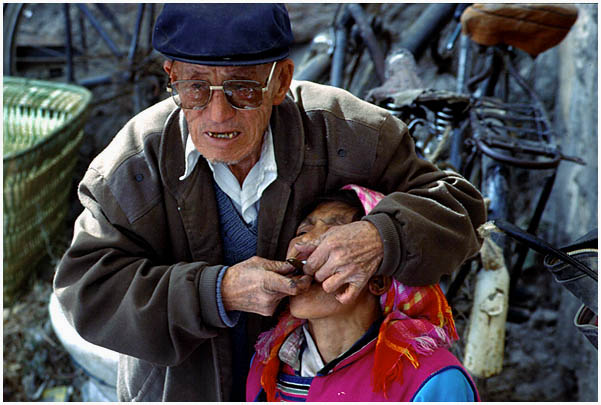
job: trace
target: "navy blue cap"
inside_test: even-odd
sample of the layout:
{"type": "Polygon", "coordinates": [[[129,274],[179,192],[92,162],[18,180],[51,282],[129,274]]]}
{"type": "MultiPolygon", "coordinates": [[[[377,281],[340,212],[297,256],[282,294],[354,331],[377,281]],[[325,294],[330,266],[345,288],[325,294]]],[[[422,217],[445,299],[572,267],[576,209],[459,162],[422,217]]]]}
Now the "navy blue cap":
{"type": "Polygon", "coordinates": [[[152,40],[154,48],[168,58],[190,63],[209,65],[252,65],[272,62],[286,58],[289,54],[289,48],[294,40],[286,7],[282,4],[265,3],[245,4],[241,3],[219,4],[209,4],[197,3],[181,4],[167,3],[155,23],[152,40]]]}

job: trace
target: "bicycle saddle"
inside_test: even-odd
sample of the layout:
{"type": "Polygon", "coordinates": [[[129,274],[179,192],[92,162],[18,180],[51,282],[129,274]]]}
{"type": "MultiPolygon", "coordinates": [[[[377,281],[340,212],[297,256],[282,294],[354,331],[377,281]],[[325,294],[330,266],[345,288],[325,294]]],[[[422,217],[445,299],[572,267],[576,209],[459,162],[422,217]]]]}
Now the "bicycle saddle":
{"type": "Polygon", "coordinates": [[[504,44],[516,47],[528,53],[533,57],[553,47],[563,40],[578,17],[578,9],[574,6],[566,4],[501,4],[487,3],[485,4],[474,4],[466,8],[461,17],[462,32],[478,44],[489,46],[504,44]]]}

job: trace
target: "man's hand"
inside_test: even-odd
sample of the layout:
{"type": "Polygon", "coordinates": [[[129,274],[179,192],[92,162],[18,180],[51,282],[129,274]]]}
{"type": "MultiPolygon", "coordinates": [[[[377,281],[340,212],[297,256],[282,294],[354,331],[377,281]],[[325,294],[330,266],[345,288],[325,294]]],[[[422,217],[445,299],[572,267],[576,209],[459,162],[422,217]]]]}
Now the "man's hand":
{"type": "Polygon", "coordinates": [[[268,260],[258,257],[253,257],[227,269],[223,278],[221,288],[222,300],[226,310],[235,310],[255,313],[266,316],[272,316],[280,300],[286,296],[299,294],[307,290],[311,282],[312,278],[306,275],[299,278],[290,278],[283,275],[291,272],[295,269],[288,263],[268,260]]]}
{"type": "Polygon", "coordinates": [[[367,221],[358,221],[349,224],[333,227],[323,234],[315,244],[307,245],[295,244],[295,249],[304,257],[308,257],[304,269],[305,274],[313,275],[317,281],[322,282],[322,287],[326,293],[335,292],[346,284],[346,288],[336,295],[337,300],[344,304],[354,301],[381,263],[383,256],[383,246],[379,233],[373,224],[367,221]]]}

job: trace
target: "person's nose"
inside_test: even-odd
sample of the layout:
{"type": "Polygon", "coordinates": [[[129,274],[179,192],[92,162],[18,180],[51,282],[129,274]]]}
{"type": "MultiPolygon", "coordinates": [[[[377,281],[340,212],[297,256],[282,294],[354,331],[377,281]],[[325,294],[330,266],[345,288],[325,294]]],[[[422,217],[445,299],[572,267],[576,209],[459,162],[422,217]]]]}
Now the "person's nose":
{"type": "Polygon", "coordinates": [[[211,98],[206,108],[206,110],[209,115],[209,119],[215,122],[224,122],[233,117],[235,110],[233,106],[228,102],[224,93],[222,90],[213,90],[211,98]]]}
{"type": "MultiPolygon", "coordinates": [[[[297,257],[299,253],[296,246],[311,245],[316,245],[321,235],[327,231],[331,227],[327,225],[319,222],[313,226],[311,230],[293,239],[290,244],[288,251],[287,257],[297,257]]],[[[303,255],[302,259],[307,259],[303,255]]]]}

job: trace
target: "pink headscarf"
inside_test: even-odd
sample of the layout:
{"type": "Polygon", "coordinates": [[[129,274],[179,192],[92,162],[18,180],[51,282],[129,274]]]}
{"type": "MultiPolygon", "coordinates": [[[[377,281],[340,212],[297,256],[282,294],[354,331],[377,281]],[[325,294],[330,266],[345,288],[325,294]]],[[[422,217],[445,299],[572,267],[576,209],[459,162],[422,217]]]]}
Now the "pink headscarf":
{"type": "Polygon", "coordinates": [[[378,204],[381,199],[385,197],[382,193],[372,190],[366,188],[358,185],[352,184],[342,186],[341,190],[349,190],[354,191],[361,202],[367,215],[378,204]]]}

